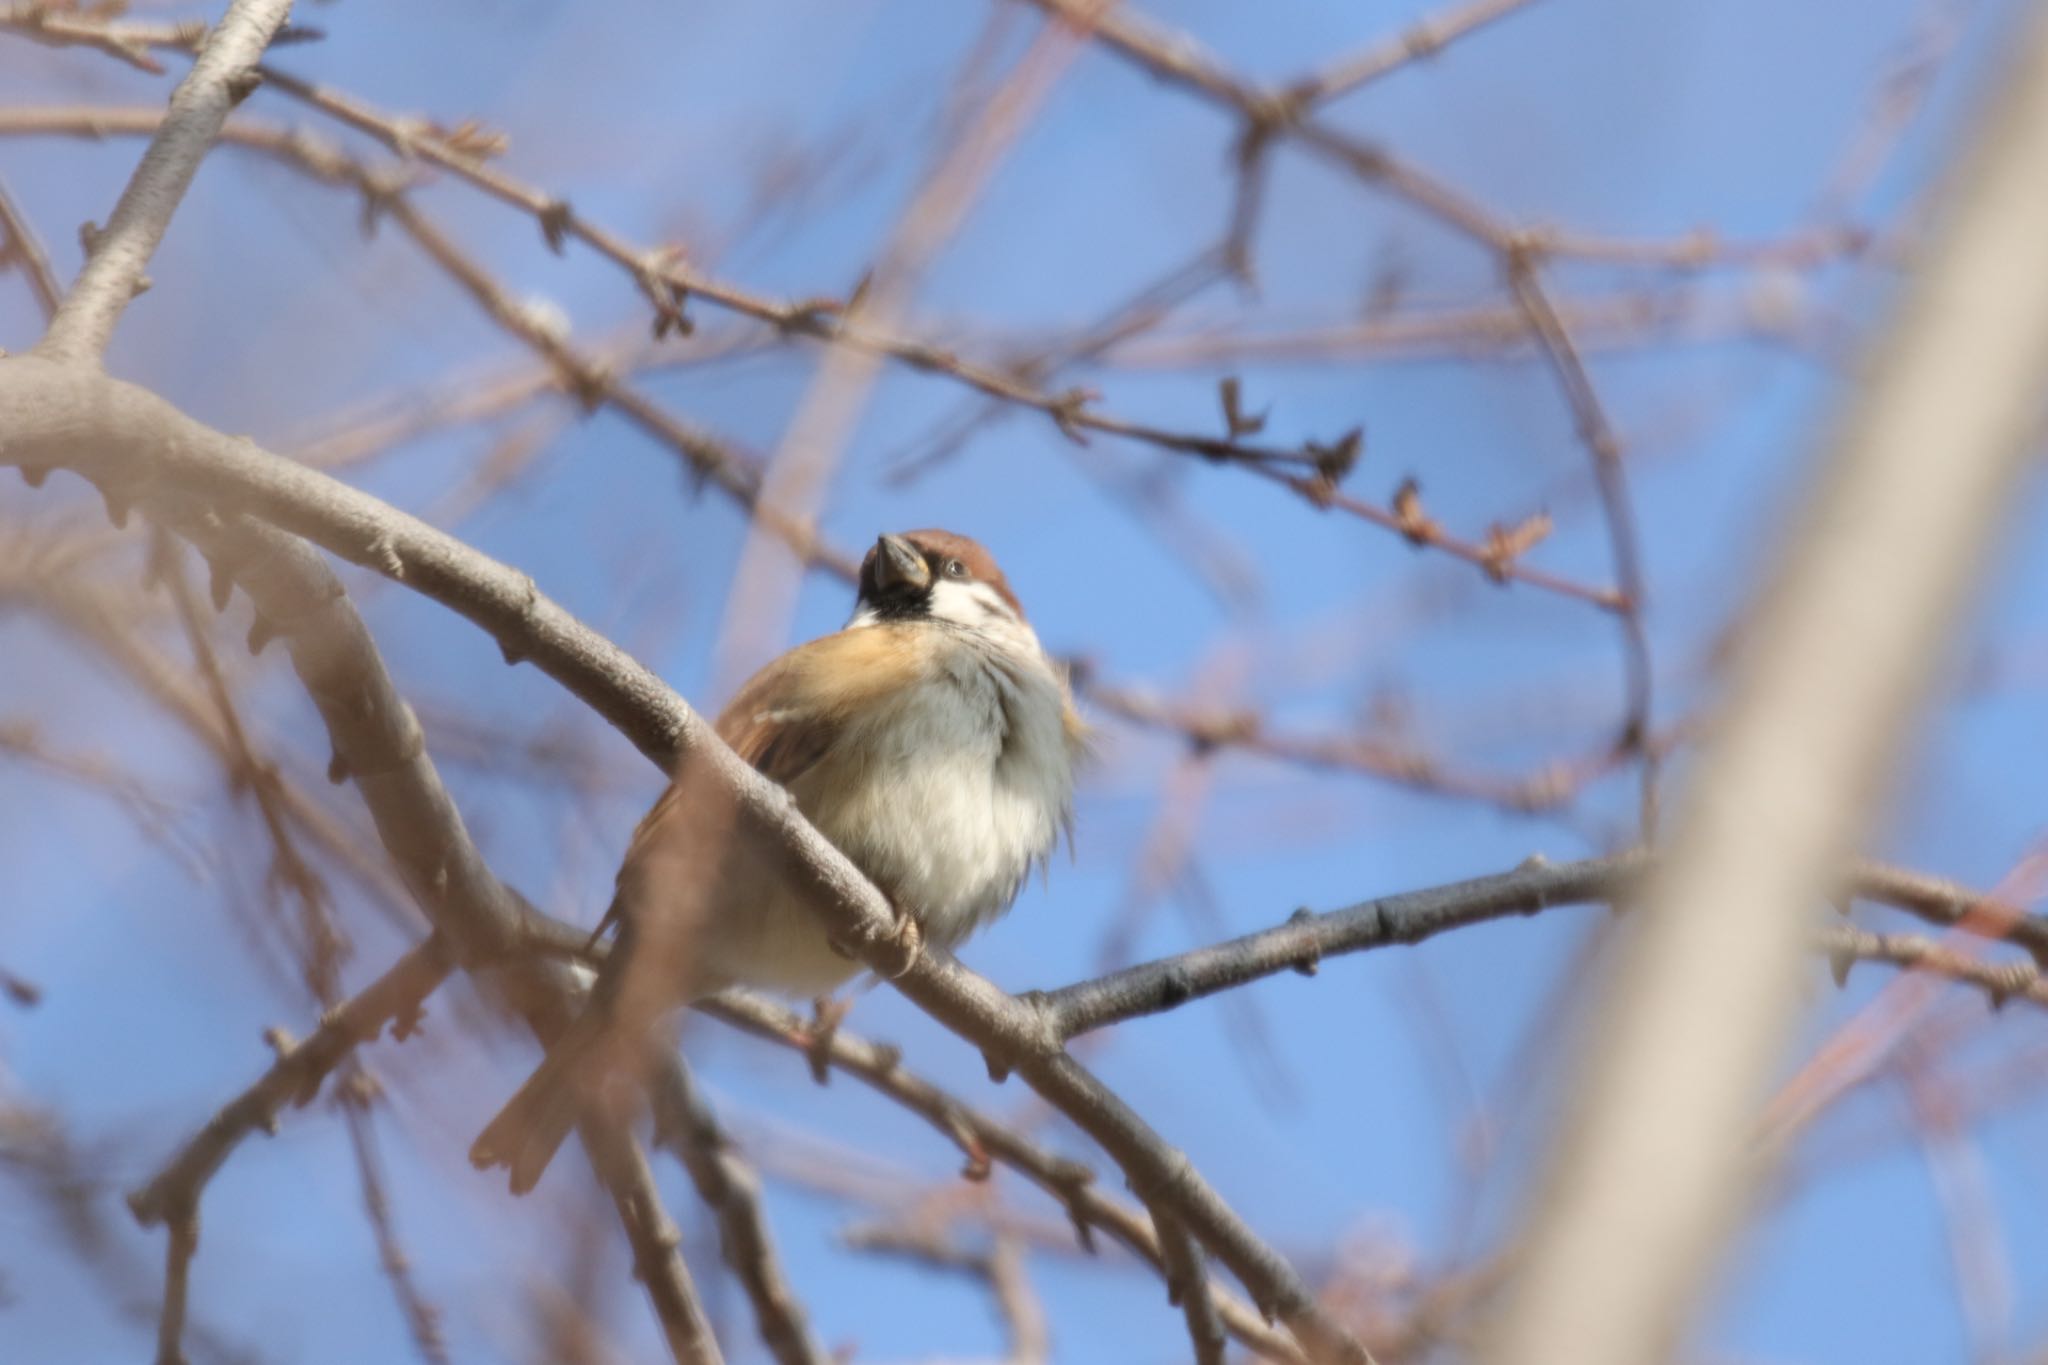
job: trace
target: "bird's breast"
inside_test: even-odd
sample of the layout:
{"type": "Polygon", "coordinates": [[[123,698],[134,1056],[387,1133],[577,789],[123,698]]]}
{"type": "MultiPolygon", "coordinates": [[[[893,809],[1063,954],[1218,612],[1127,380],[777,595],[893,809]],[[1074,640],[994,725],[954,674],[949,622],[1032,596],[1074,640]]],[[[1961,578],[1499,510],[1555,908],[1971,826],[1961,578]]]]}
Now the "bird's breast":
{"type": "Polygon", "coordinates": [[[1072,768],[1063,722],[1064,693],[1044,664],[964,645],[934,654],[916,680],[853,716],[829,754],[791,789],[808,817],[904,910],[918,917],[927,938],[950,948],[983,922],[1007,909],[1033,865],[1051,852],[1071,806],[1072,768]]]}

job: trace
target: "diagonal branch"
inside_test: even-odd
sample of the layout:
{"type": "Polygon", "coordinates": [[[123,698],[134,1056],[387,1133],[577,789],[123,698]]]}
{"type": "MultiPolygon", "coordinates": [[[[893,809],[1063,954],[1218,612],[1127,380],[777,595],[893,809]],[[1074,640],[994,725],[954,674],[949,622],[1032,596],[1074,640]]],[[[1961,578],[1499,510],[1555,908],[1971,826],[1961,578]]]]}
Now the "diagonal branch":
{"type": "Polygon", "coordinates": [[[4,185],[0,183],[0,268],[15,264],[23,271],[46,321],[54,317],[61,302],[61,293],[40,240],[4,185]]]}
{"type": "MultiPolygon", "coordinates": [[[[696,1007],[750,1034],[847,1073],[920,1118],[962,1150],[969,1179],[985,1172],[991,1163],[1000,1163],[1018,1172],[1064,1207],[1084,1250],[1094,1250],[1093,1230],[1099,1230],[1166,1275],[1165,1253],[1150,1215],[1102,1193],[1090,1168],[1059,1155],[964,1103],[903,1065],[898,1048],[868,1041],[839,1026],[820,1038],[810,1023],[788,1008],[756,995],[729,991],[696,1007]]],[[[1271,1327],[1255,1308],[1213,1281],[1209,1291],[1224,1326],[1237,1341],[1266,1358],[1301,1365],[1305,1358],[1293,1339],[1271,1327]]],[[[587,938],[580,934],[562,947],[578,948],[587,938]]]]}
{"type": "Polygon", "coordinates": [[[171,218],[231,109],[256,88],[256,63],[289,14],[291,0],[233,0],[221,21],[205,38],[191,69],[172,94],[169,110],[104,228],[89,235],[86,265],[59,308],[36,352],[57,360],[98,360],[128,302],[147,287],[146,268],[171,218]]]}
{"type": "Polygon", "coordinates": [[[737,1153],[680,1056],[672,1052],[652,1071],[650,1089],[657,1122],[656,1142],[674,1151],[689,1173],[699,1195],[718,1223],[722,1255],[753,1303],[764,1344],[780,1365],[822,1365],[829,1359],[813,1338],[803,1307],[780,1269],[759,1202],[759,1178],[737,1153]]]}
{"type": "Polygon", "coordinates": [[[245,1137],[257,1129],[273,1130],[277,1114],[288,1105],[303,1106],[313,1098],[328,1075],[358,1046],[377,1038],[389,1024],[395,1039],[403,1040],[417,1025],[423,1004],[454,966],[439,939],[430,938],[404,955],[372,984],[326,1015],[313,1035],[294,1045],[280,1039],[277,1058],[261,1077],[223,1107],[146,1183],[127,1196],[130,1209],[143,1225],[152,1226],[195,1214],[203,1187],[245,1137]]]}
{"type": "Polygon", "coordinates": [[[1330,101],[1384,77],[1412,63],[1432,57],[1457,40],[1502,19],[1527,6],[1531,0],[1466,0],[1455,8],[1420,19],[1397,34],[1290,83],[1285,91],[1296,107],[1304,109],[1330,101]]]}
{"type": "MultiPolygon", "coordinates": [[[[707,773],[735,795],[736,836],[756,837],[790,854],[790,872],[835,937],[867,965],[886,972],[901,969],[893,911],[873,885],[802,817],[786,793],[728,749],[698,714],[645,669],[540,593],[533,580],[365,494],[198,424],[155,395],[89,370],[25,356],[0,362],[0,461],[40,469],[62,465],[88,472],[117,500],[202,498],[223,511],[247,511],[432,597],[493,632],[510,659],[529,657],[670,769],[680,753],[703,761],[707,773]]],[[[1322,1307],[1291,1265],[1248,1226],[1176,1150],[1064,1050],[1032,1009],[940,952],[928,952],[898,977],[895,985],[936,1020],[983,1050],[995,1075],[1014,1071],[1105,1148],[1143,1200],[1167,1207],[1238,1276],[1260,1307],[1286,1321],[1313,1359],[1368,1361],[1364,1348],[1322,1307]]],[[[395,698],[391,718],[411,757],[424,762],[411,714],[395,698]]],[[[312,689],[332,725],[353,720],[355,708],[330,704],[316,684],[312,689]]],[[[442,908],[443,894],[430,883],[425,903],[431,916],[442,908]]],[[[506,917],[493,915],[488,928],[507,928],[506,917]]],[[[417,833],[385,831],[402,843],[417,833]]]]}
{"type": "Polygon", "coordinates": [[[1182,1308],[1196,1365],[1224,1365],[1227,1343],[1197,1245],[1171,1217],[1152,1212],[1164,1261],[1170,1302],[1182,1308]]]}

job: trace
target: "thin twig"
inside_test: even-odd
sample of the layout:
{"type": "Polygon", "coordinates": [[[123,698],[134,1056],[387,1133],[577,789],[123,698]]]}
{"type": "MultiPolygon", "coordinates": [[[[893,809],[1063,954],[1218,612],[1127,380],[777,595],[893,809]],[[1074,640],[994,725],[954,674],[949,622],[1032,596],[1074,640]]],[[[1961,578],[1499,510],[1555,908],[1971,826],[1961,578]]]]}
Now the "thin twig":
{"type": "Polygon", "coordinates": [[[439,939],[432,937],[404,955],[372,984],[327,1015],[314,1033],[301,1043],[281,1045],[274,1063],[242,1093],[221,1107],[150,1180],[128,1195],[128,1204],[138,1221],[148,1227],[177,1218],[179,1211],[195,1209],[205,1185],[244,1138],[257,1129],[273,1130],[278,1113],[289,1105],[303,1106],[313,1098],[328,1075],[357,1047],[378,1037],[388,1024],[401,1041],[417,1026],[422,1004],[446,977],[452,964],[439,939]]]}
{"type": "MultiPolygon", "coordinates": [[[[142,31],[131,25],[113,23],[97,15],[80,11],[69,2],[61,6],[53,0],[20,0],[0,9],[0,29],[52,47],[85,47],[99,51],[148,74],[163,74],[164,66],[150,55],[151,37],[168,36],[168,30],[156,25],[142,31]]],[[[197,24],[195,37],[204,35],[204,24],[197,24]]]]}
{"type": "Polygon", "coordinates": [[[1618,762],[1608,750],[1592,762],[1552,765],[1525,779],[1456,771],[1428,753],[1364,735],[1310,735],[1271,731],[1256,711],[1205,710],[1161,700],[1141,690],[1096,680],[1086,668],[1076,670],[1076,692],[1092,706],[1127,722],[1184,736],[1196,753],[1232,749],[1310,768],[1366,775],[1400,787],[1482,803],[1521,813],[1553,812],[1568,803],[1579,787],[1618,762]]]}
{"type": "Polygon", "coordinates": [[[199,602],[187,578],[182,555],[168,533],[159,528],[152,533],[149,573],[169,594],[204,687],[217,714],[226,746],[225,758],[230,790],[253,798],[273,852],[274,882],[289,891],[300,907],[298,956],[303,980],[322,1009],[332,1009],[339,1000],[339,973],[350,949],[347,940],[333,920],[331,892],[299,848],[287,807],[284,786],[274,764],[258,757],[204,622],[199,602]]]}
{"type": "Polygon", "coordinates": [[[1517,255],[1508,261],[1509,283],[1558,379],[1591,462],[1610,543],[1610,556],[1624,605],[1616,615],[1622,640],[1626,686],[1623,723],[1616,748],[1641,760],[1640,832],[1645,840],[1655,838],[1658,759],[1649,739],[1653,715],[1653,669],[1643,616],[1647,593],[1636,515],[1629,492],[1620,443],[1576,347],[1531,262],[1517,255]]]}
{"type": "Polygon", "coordinates": [[[1227,1343],[1209,1288],[1208,1278],[1201,1265],[1201,1253],[1191,1237],[1171,1218],[1154,1209],[1153,1218],[1164,1262],[1169,1301],[1183,1310],[1195,1365],[1223,1365],[1227,1343]]]}
{"type": "Polygon", "coordinates": [[[1338,59],[1322,69],[1287,84],[1284,90],[1302,110],[1325,103],[1415,62],[1433,57],[1453,42],[1525,7],[1531,0],[1468,0],[1457,7],[1420,19],[1395,36],[1379,42],[1354,55],[1338,59]]]}
{"type": "Polygon", "coordinates": [[[188,1365],[182,1345],[189,1305],[190,1269],[197,1247],[199,1231],[196,1210],[187,1207],[170,1216],[166,1248],[165,1286],[158,1331],[156,1365],[188,1365]]]}
{"type": "Polygon", "coordinates": [[[61,293],[47,254],[25,215],[13,200],[4,183],[0,183],[0,268],[10,264],[20,265],[47,322],[54,318],[61,301],[61,293]]]}
{"type": "Polygon", "coordinates": [[[1990,962],[1920,935],[1875,933],[1846,926],[1828,926],[1817,935],[1815,949],[1830,962],[1838,981],[1845,981],[1855,963],[1883,964],[1972,987],[1982,993],[1994,1011],[2017,999],[2048,1010],[2048,988],[2039,965],[2029,958],[1990,962]]]}
{"type": "MultiPolygon", "coordinates": [[[[773,325],[782,332],[888,354],[919,370],[950,375],[990,398],[1045,413],[1064,426],[1125,437],[1172,452],[1237,465],[1321,509],[1333,510],[1475,566],[1494,582],[1517,582],[1613,612],[1626,607],[1624,593],[1525,565],[1518,553],[1503,553],[1498,545],[1456,536],[1431,518],[1411,514],[1398,502],[1383,506],[1343,490],[1335,480],[1359,449],[1349,436],[1327,447],[1311,442],[1298,449],[1254,446],[1239,439],[1171,431],[1103,413],[1085,389],[1045,394],[1000,368],[972,366],[945,348],[908,338],[868,334],[814,301],[781,303],[722,283],[712,288],[660,251],[642,260],[607,235],[590,243],[679,298],[693,293],[773,325]]],[[[695,472],[751,510],[758,506],[759,461],[727,441],[675,417],[623,382],[601,361],[578,350],[489,275],[416,209],[398,188],[330,147],[279,128],[236,119],[223,133],[223,140],[276,155],[330,183],[347,184],[365,194],[372,219],[381,214],[397,223],[503,327],[557,367],[562,389],[588,406],[610,406],[638,428],[688,461],[695,472]]],[[[157,123],[152,111],[112,109],[0,109],[0,133],[48,132],[90,136],[145,132],[157,123]]],[[[772,516],[770,527],[806,560],[851,578],[852,568],[799,520],[772,516]]],[[[525,191],[513,200],[537,214],[566,207],[536,191],[525,191]]],[[[387,136],[416,151],[423,136],[386,121],[387,136]]]]}
{"type": "Polygon", "coordinates": [[[416,1351],[430,1365],[450,1365],[451,1359],[441,1327],[441,1311],[427,1299],[412,1275],[410,1260],[399,1240],[376,1143],[375,1126],[369,1108],[376,1083],[354,1057],[344,1062],[344,1075],[336,1091],[349,1134],[366,1215],[378,1247],[380,1266],[393,1289],[416,1351]]]}

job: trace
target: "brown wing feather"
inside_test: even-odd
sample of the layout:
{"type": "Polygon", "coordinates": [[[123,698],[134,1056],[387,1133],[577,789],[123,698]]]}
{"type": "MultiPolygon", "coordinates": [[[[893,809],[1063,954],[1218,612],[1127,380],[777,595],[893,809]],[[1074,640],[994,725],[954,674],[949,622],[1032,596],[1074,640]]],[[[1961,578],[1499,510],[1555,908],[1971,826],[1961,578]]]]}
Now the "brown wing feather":
{"type": "Polygon", "coordinates": [[[744,759],[781,785],[791,784],[828,752],[851,718],[913,682],[922,669],[927,647],[919,645],[916,633],[889,624],[840,631],[792,649],[755,674],[719,715],[717,732],[744,759]]]}
{"type": "MultiPolygon", "coordinates": [[[[783,786],[795,782],[831,750],[849,719],[913,681],[923,666],[924,653],[913,633],[886,624],[842,631],[799,645],[765,666],[741,688],[717,719],[715,731],[741,758],[783,786]]],[[[639,852],[652,841],[681,803],[682,784],[672,782],[636,827],[619,875],[622,886],[635,866],[639,852]]]]}

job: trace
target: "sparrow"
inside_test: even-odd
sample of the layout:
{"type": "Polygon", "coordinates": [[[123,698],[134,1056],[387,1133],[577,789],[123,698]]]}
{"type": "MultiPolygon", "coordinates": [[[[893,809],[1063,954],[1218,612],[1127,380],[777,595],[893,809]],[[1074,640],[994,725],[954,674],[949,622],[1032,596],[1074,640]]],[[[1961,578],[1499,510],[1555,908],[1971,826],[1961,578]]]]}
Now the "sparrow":
{"type": "MultiPolygon", "coordinates": [[[[1074,781],[1088,745],[1063,669],[1046,654],[1000,569],[984,546],[962,535],[931,529],[882,535],[862,560],[854,611],[845,628],[786,651],[745,683],[716,721],[716,731],[742,758],[787,789],[804,816],[875,884],[895,909],[907,962],[925,943],[951,949],[1009,909],[1024,882],[1071,830],[1074,781]]],[[[651,1046],[654,1020],[676,1006],[739,984],[800,997],[822,997],[861,969],[831,938],[789,871],[787,855],[743,833],[730,801],[705,766],[685,761],[635,831],[617,877],[615,897],[593,940],[614,925],[618,932],[584,1009],[470,1149],[474,1166],[508,1166],[514,1193],[528,1191],[632,1048],[651,1046]]]]}

